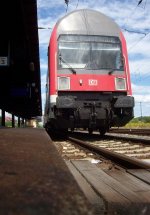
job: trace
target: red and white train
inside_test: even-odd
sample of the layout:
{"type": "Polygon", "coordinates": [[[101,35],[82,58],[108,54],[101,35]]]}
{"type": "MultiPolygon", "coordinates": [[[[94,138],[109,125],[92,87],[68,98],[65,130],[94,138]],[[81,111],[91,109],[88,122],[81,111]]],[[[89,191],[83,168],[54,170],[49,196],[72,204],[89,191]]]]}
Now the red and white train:
{"type": "Polygon", "coordinates": [[[132,95],[128,57],[125,38],[117,24],[111,19],[98,11],[86,9],[79,10],[76,10],[66,15],[57,22],[52,32],[48,49],[48,71],[46,89],[46,99],[44,119],[44,125],[47,131],[57,131],[55,130],[66,131],[69,129],[80,128],[88,129],[90,134],[94,130],[99,130],[101,135],[103,135],[113,126],[123,126],[133,118],[134,100],[132,95]]]}

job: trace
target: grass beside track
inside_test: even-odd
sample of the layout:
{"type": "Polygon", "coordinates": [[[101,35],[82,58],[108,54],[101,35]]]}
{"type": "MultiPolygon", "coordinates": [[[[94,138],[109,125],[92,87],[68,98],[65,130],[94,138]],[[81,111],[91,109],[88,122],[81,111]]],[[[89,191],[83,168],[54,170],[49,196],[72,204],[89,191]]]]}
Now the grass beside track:
{"type": "Polygon", "coordinates": [[[141,128],[142,129],[143,128],[147,129],[145,128],[150,129],[150,123],[140,122],[131,122],[133,121],[129,122],[130,123],[126,124],[126,126],[120,128],[127,128],[125,129],[131,128],[135,128],[136,130],[136,128],[140,129],[141,128]]]}

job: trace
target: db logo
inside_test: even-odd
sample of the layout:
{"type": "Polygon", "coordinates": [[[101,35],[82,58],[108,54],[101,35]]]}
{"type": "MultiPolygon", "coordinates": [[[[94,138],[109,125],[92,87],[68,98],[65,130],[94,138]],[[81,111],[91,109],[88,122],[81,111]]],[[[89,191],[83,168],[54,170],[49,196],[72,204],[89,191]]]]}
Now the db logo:
{"type": "Polygon", "coordinates": [[[98,81],[97,80],[89,79],[88,81],[90,86],[97,86],[98,85],[98,81]]]}

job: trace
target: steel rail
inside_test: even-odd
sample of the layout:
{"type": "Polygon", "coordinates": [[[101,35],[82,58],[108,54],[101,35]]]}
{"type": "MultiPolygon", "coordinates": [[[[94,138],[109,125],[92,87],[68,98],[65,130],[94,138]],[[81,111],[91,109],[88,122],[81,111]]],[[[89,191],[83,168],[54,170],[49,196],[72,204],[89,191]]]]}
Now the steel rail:
{"type": "Polygon", "coordinates": [[[136,136],[132,135],[128,136],[125,134],[117,133],[119,134],[115,133],[106,133],[105,137],[112,138],[112,137],[116,139],[128,140],[134,142],[140,142],[146,145],[150,145],[150,138],[148,137],[140,136],[136,136]],[[121,136],[124,135],[126,136],[121,136]]]}
{"type": "Polygon", "coordinates": [[[139,159],[129,157],[125,155],[120,154],[115,152],[110,151],[110,150],[98,147],[86,142],[82,141],[81,140],[70,137],[68,137],[68,140],[81,146],[89,150],[94,152],[99,155],[101,155],[107,158],[124,167],[138,169],[145,169],[149,170],[150,168],[150,164],[143,161],[137,160],[139,159]]]}
{"type": "Polygon", "coordinates": [[[136,135],[137,134],[138,135],[142,135],[149,136],[150,134],[150,129],[131,129],[133,128],[129,129],[122,128],[114,129],[116,128],[111,128],[109,131],[109,133],[127,134],[136,135]]]}

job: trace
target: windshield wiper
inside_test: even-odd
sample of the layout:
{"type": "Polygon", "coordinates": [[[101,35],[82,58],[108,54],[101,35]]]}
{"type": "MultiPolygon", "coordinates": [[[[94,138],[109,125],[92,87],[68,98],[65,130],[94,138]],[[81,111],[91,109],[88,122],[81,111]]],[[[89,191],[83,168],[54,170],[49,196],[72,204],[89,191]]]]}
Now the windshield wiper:
{"type": "Polygon", "coordinates": [[[115,71],[116,70],[112,69],[107,73],[110,75],[115,72],[115,71]]]}
{"type": "Polygon", "coordinates": [[[60,52],[59,57],[60,62],[61,62],[65,63],[73,74],[76,74],[76,70],[74,68],[73,69],[71,65],[62,58],[61,54],[60,52]]]}

